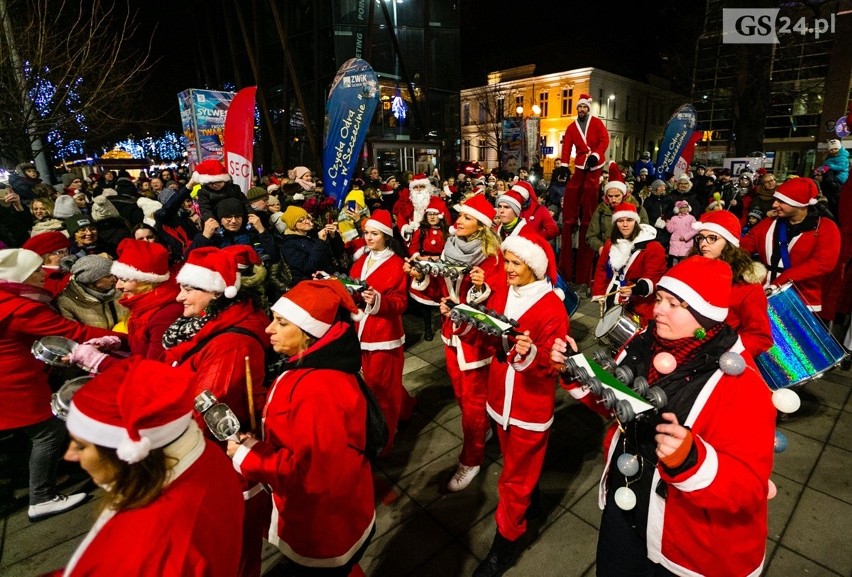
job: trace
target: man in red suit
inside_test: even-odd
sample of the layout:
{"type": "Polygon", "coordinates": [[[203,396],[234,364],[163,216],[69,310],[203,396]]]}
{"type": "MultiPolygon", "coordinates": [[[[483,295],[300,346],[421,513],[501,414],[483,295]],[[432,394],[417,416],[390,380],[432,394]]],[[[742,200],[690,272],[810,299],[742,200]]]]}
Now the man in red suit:
{"type": "Polygon", "coordinates": [[[592,215],[598,203],[598,184],[605,161],[604,156],[609,144],[610,138],[605,125],[599,118],[592,116],[590,111],[591,97],[582,93],[577,103],[577,119],[567,127],[563,138],[561,162],[567,165],[573,148],[575,150],[574,173],[565,188],[562,208],[562,247],[560,255],[560,269],[566,281],[570,280],[580,284],[590,284],[593,252],[583,241],[592,215]],[[576,267],[572,248],[572,237],[579,224],[580,228],[576,267]]]}

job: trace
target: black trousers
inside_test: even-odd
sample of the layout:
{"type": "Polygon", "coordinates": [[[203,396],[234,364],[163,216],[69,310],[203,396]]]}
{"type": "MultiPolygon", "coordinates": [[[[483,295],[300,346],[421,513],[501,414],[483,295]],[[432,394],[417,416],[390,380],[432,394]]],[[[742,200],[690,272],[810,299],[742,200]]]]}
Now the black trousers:
{"type": "Polygon", "coordinates": [[[597,546],[596,573],[598,577],[675,577],[674,573],[648,559],[646,542],[630,524],[625,513],[615,505],[612,495],[614,491],[608,491],[607,503],[602,515],[600,532],[597,546]]]}

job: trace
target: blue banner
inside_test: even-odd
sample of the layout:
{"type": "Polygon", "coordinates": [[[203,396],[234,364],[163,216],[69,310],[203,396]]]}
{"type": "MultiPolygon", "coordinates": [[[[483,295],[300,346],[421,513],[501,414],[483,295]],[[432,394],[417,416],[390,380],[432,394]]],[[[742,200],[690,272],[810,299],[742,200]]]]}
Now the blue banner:
{"type": "Polygon", "coordinates": [[[686,104],[677,109],[668,122],[658,154],[656,164],[656,173],[659,178],[663,178],[667,175],[673,173],[676,166],[695,129],[696,123],[696,110],[691,104],[686,104]]]}
{"type": "Polygon", "coordinates": [[[195,163],[211,158],[219,160],[224,157],[223,144],[223,137],[225,120],[229,106],[235,94],[230,92],[215,91],[198,89],[189,89],[178,94],[183,131],[188,143],[187,149],[189,162],[193,167],[195,163]]]}
{"type": "Polygon", "coordinates": [[[362,59],[354,58],[344,63],[337,73],[330,91],[326,109],[326,127],[323,152],[323,183],[325,195],[336,199],[339,207],[350,188],[358,158],[379,100],[378,81],[376,74],[368,63],[362,59]]]}

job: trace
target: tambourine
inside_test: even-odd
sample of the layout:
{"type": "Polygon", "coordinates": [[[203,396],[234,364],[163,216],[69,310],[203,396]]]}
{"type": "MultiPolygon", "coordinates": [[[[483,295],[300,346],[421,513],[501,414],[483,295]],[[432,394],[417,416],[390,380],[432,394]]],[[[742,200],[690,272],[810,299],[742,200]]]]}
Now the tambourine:
{"type": "Polygon", "coordinates": [[[35,358],[47,364],[55,366],[69,366],[69,363],[63,359],[69,356],[76,347],[78,343],[70,339],[60,336],[46,336],[34,342],[31,348],[31,352],[35,358]]]}
{"type": "Polygon", "coordinates": [[[415,260],[410,262],[412,268],[420,274],[436,277],[440,276],[454,281],[468,273],[473,269],[469,266],[450,261],[442,260],[415,260]]]}
{"type": "Polygon", "coordinates": [[[457,324],[467,324],[479,331],[492,336],[500,336],[504,335],[515,336],[522,333],[517,330],[519,325],[517,321],[495,311],[480,305],[458,304],[454,305],[451,301],[447,301],[447,305],[452,307],[449,316],[451,321],[457,324]]]}
{"type": "Polygon", "coordinates": [[[592,355],[596,360],[591,359],[582,354],[577,354],[567,358],[563,367],[559,367],[561,378],[567,382],[579,382],[581,387],[589,391],[606,409],[610,410],[621,423],[627,423],[638,418],[656,418],[668,402],[664,391],[658,386],[651,387],[644,377],[634,375],[631,369],[625,366],[616,366],[605,351],[599,350],[592,355]],[[624,383],[632,383],[631,387],[624,383]]]}
{"type": "Polygon", "coordinates": [[[93,377],[86,375],[66,381],[56,392],[52,394],[50,403],[53,414],[62,421],[66,421],[73,395],[93,377]]]}

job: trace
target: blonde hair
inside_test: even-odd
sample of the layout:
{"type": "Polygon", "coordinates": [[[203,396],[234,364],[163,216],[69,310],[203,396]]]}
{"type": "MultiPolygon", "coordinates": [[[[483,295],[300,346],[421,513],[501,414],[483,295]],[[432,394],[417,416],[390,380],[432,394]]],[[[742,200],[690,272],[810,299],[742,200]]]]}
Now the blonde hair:
{"type": "Polygon", "coordinates": [[[497,256],[500,252],[501,240],[491,229],[481,222],[477,221],[478,225],[477,231],[470,236],[470,240],[479,240],[481,244],[483,254],[487,256],[497,256]]]}

